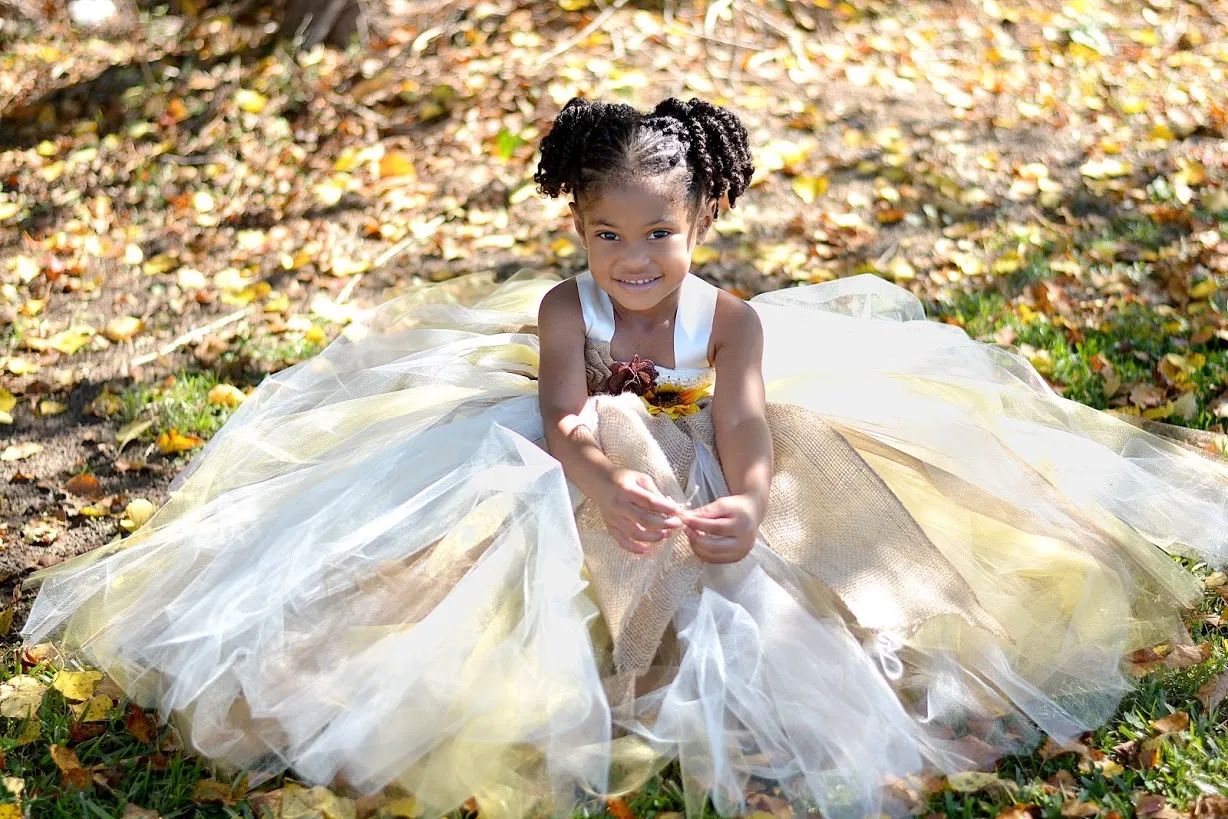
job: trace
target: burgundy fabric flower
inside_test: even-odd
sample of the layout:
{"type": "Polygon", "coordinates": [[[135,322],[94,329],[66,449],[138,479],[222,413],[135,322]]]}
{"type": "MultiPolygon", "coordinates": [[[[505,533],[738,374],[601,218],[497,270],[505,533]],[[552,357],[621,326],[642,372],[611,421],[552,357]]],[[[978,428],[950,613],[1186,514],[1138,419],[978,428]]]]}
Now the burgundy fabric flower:
{"type": "Polygon", "coordinates": [[[653,386],[658,376],[658,372],[654,363],[648,359],[643,359],[634,354],[630,362],[618,362],[613,364],[610,375],[605,384],[605,392],[614,395],[629,392],[642,396],[653,386]]]}

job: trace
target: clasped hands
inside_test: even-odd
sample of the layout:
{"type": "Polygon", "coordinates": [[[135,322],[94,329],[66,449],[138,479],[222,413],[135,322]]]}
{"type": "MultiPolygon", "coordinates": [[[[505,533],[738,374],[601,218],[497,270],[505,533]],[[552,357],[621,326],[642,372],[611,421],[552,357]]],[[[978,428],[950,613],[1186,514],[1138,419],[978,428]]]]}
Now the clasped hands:
{"type": "Polygon", "coordinates": [[[685,529],[693,552],[701,561],[724,564],[738,562],[751,550],[764,513],[750,496],[742,495],[725,496],[696,509],[684,509],[661,492],[648,474],[621,468],[615,472],[602,497],[596,499],[606,525],[618,544],[629,552],[643,555],[679,529],[685,529]]]}

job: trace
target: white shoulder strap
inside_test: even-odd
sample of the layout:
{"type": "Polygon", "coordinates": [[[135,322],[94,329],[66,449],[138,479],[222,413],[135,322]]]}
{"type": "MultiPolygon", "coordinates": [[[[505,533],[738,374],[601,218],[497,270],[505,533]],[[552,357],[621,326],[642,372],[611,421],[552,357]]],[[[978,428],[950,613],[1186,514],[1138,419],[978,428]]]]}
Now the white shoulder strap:
{"type": "Polygon", "coordinates": [[[683,283],[679,303],[674,336],[675,369],[700,369],[709,367],[708,350],[712,331],[719,288],[703,280],[693,273],[689,273],[683,283]]]}
{"type": "Polygon", "coordinates": [[[614,333],[614,315],[613,306],[608,295],[598,285],[588,269],[575,276],[585,324],[585,335],[592,340],[608,342],[612,340],[614,333]]]}

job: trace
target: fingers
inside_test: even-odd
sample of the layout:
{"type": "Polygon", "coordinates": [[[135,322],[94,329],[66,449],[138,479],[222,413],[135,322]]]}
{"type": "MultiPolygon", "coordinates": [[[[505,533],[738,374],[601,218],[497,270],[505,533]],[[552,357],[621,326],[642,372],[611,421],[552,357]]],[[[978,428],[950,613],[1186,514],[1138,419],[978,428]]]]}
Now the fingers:
{"type": "Polygon", "coordinates": [[[607,527],[610,533],[620,547],[630,552],[637,554],[645,554],[652,548],[651,544],[639,542],[633,539],[621,531],[612,527],[607,527]]]}
{"type": "Polygon", "coordinates": [[[691,530],[712,535],[727,536],[736,536],[741,534],[743,527],[740,520],[733,518],[710,518],[697,516],[690,513],[684,512],[682,516],[685,524],[691,530]]]}
{"type": "Polygon", "coordinates": [[[642,508],[666,516],[676,516],[680,509],[679,505],[659,490],[650,476],[642,473],[633,482],[625,487],[632,499],[633,503],[642,508]]]}

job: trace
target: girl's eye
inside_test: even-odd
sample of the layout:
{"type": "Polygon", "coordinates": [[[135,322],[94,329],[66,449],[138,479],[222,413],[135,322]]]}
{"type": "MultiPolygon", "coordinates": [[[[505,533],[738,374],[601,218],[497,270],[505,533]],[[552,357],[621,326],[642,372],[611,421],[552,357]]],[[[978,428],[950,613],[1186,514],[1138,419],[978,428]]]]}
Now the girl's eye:
{"type": "Polygon", "coordinates": [[[613,237],[616,235],[611,232],[607,231],[603,231],[596,234],[598,238],[613,237]]]}
{"type": "Polygon", "coordinates": [[[670,234],[670,231],[665,229],[657,229],[659,230],[654,230],[652,234],[655,238],[656,234],[666,234],[656,238],[664,238],[670,234]]]}

